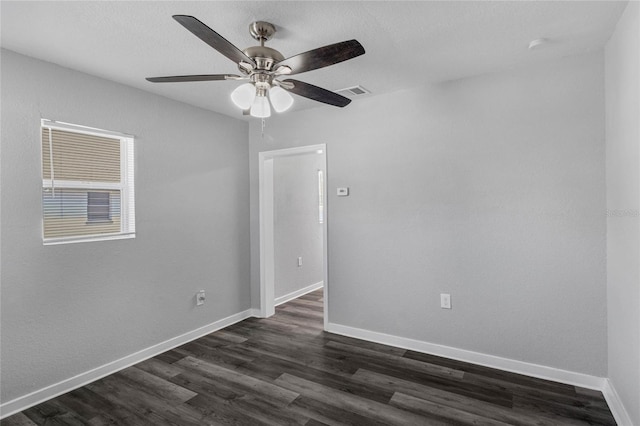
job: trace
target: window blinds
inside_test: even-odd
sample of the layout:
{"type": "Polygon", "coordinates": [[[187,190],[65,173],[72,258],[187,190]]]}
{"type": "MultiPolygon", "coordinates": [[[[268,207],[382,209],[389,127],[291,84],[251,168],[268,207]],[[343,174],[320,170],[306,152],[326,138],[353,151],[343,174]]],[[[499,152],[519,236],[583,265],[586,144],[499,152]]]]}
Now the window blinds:
{"type": "Polygon", "coordinates": [[[43,189],[42,193],[43,211],[43,235],[45,244],[52,243],[82,241],[117,236],[133,236],[135,229],[133,170],[133,138],[96,134],[98,132],[76,131],[69,125],[59,128],[43,119],[41,136],[43,189]]]}
{"type": "Polygon", "coordinates": [[[120,160],[121,156],[120,149],[120,140],[116,139],[66,131],[55,129],[51,129],[51,145],[49,140],[49,128],[42,128],[42,159],[43,179],[51,179],[51,164],[53,164],[54,174],[54,180],[61,180],[95,182],[121,182],[120,160]],[[53,148],[52,155],[50,149],[50,144],[53,148]]]}

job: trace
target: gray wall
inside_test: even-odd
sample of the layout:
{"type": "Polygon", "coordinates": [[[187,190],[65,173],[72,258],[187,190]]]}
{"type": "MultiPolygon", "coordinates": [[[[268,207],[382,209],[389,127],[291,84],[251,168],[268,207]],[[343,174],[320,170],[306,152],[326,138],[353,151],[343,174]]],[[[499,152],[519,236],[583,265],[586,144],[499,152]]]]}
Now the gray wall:
{"type": "Polygon", "coordinates": [[[318,217],[318,170],[324,169],[323,156],[319,154],[303,154],[292,156],[276,157],[273,164],[274,186],[274,238],[275,298],[281,297],[323,281],[323,243],[322,239],[323,229],[318,217]],[[298,256],[303,256],[303,265],[298,268],[297,263],[298,256]]]}
{"type": "Polygon", "coordinates": [[[250,128],[252,259],[252,294],[255,308],[259,301],[258,205],[257,152],[327,142],[328,182],[329,322],[599,376],[607,375],[605,258],[604,69],[602,52],[428,87],[359,99],[344,109],[322,107],[270,119],[262,139],[257,121],[250,128]],[[453,310],[439,309],[439,292],[451,292],[453,310]],[[351,196],[337,199],[335,187],[349,186],[351,196]]]}
{"type": "Polygon", "coordinates": [[[606,119],[607,149],[606,153],[607,207],[609,212],[607,224],[607,249],[608,355],[608,373],[610,381],[620,397],[634,424],[640,424],[640,227],[638,214],[640,207],[640,152],[638,146],[640,139],[640,65],[640,3],[630,1],[606,49],[606,119]]]}
{"type": "Polygon", "coordinates": [[[2,181],[2,298],[1,313],[2,403],[10,400],[250,308],[249,278],[248,127],[245,123],[121,85],[3,50],[1,87],[2,115],[1,177],[2,181]],[[42,207],[39,129],[40,117],[128,133],[136,136],[136,198],[137,238],[127,240],[43,246],[41,236],[42,207]],[[209,296],[204,307],[195,308],[194,294],[204,288],[209,296]]]}

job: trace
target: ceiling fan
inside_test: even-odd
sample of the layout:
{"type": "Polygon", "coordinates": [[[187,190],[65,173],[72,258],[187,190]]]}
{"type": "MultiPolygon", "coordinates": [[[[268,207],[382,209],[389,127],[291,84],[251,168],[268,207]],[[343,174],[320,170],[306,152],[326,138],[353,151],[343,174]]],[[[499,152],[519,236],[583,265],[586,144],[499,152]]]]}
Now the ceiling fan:
{"type": "Polygon", "coordinates": [[[243,50],[239,49],[195,17],[186,15],[173,15],[174,19],[199,38],[226,57],[237,63],[241,75],[229,74],[216,74],[152,77],[145,79],[154,83],[231,80],[249,80],[250,82],[237,87],[231,94],[232,102],[255,117],[265,118],[271,116],[271,105],[276,112],[283,112],[292,106],[293,99],[288,92],[320,102],[339,107],[343,107],[351,103],[350,99],[328,90],[301,81],[283,77],[318,69],[354,58],[365,53],[363,46],[357,40],[349,40],[325,46],[286,58],[280,52],[264,45],[275,33],[276,29],[273,24],[262,21],[253,22],[249,27],[251,36],[260,42],[260,46],[253,46],[243,50]]]}

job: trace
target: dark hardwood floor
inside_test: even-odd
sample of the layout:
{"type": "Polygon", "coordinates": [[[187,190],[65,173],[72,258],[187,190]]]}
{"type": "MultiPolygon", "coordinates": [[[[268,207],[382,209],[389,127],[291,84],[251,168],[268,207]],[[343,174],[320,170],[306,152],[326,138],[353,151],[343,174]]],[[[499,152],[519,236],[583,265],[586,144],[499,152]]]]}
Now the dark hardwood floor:
{"type": "Polygon", "coordinates": [[[322,330],[322,289],[277,307],[275,316],[268,319],[249,319],[157,356],[71,392],[2,420],[1,426],[26,425],[285,425],[289,424],[318,425],[615,425],[614,420],[600,392],[528,377],[461,362],[327,333],[322,330]]]}

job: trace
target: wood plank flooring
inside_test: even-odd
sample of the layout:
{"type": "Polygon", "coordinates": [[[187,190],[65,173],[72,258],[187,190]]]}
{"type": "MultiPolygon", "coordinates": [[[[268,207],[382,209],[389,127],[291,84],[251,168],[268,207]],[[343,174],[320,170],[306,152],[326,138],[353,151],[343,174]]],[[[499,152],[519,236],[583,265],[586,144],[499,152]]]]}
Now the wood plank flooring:
{"type": "Polygon", "coordinates": [[[277,307],[275,316],[268,319],[249,319],[162,354],[81,388],[2,420],[1,426],[30,425],[337,425],[616,425],[600,392],[528,377],[452,360],[327,333],[322,330],[322,289],[277,307]]]}

